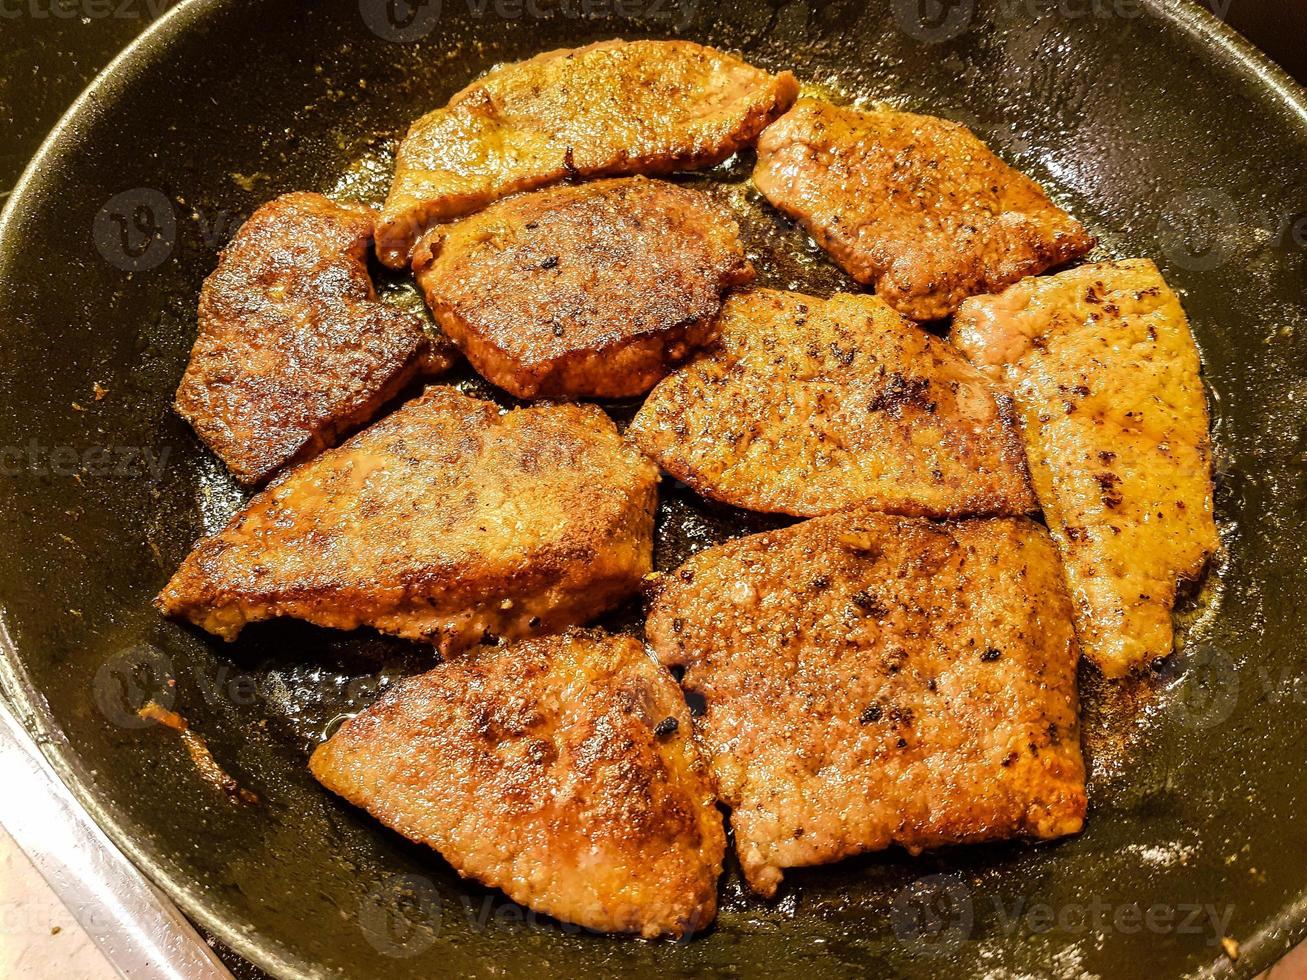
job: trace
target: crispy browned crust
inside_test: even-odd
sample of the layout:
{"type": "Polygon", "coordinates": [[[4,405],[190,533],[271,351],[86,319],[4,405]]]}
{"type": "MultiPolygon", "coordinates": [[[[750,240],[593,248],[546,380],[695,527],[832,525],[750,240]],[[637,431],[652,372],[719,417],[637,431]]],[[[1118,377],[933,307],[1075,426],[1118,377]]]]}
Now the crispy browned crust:
{"type": "Polygon", "coordinates": [[[737,850],[750,887],[764,895],[774,894],[783,868],[819,864],[897,844],[915,852],[935,846],[1018,837],[1051,838],[1080,831],[1087,805],[1079,743],[1075,638],[1056,554],[1044,529],[1024,518],[942,523],[880,515],[863,507],[708,549],[658,579],[647,625],[648,640],[664,663],[688,665],[682,684],[707,701],[695,725],[722,800],[730,806],[737,850]]]}
{"type": "Polygon", "coordinates": [[[287,615],[341,630],[366,625],[408,638],[430,640],[444,652],[457,651],[492,635],[510,639],[556,631],[585,621],[630,597],[651,565],[657,473],[652,464],[623,442],[611,420],[593,405],[528,408],[501,415],[495,405],[437,386],[341,446],[286,474],[247,504],[224,531],[200,541],[156,600],[158,608],[231,640],[249,622],[287,615]]]}
{"type": "Polygon", "coordinates": [[[495,199],[571,177],[661,173],[712,166],[753,141],[764,127],[793,104],[799,86],[789,71],[773,76],[723,52],[687,41],[613,40],[575,49],[558,50],[495,69],[413,124],[397,155],[395,178],[378,227],[377,252],[383,263],[399,269],[407,263],[414,243],[437,221],[470,213],[495,199]]]}
{"type": "Polygon", "coordinates": [[[947,344],[904,320],[876,297],[838,294],[827,300],[796,293],[762,290],[730,296],[723,308],[719,344],[658,384],[631,425],[630,437],[666,471],[707,497],[752,510],[814,517],[865,500],[881,510],[916,515],[1021,514],[1036,509],[1007,396],[947,344]]]}
{"type": "Polygon", "coordinates": [[[511,197],[455,224],[434,229],[415,249],[412,265],[436,319],[482,376],[520,398],[633,397],[647,392],[675,364],[715,337],[714,317],[728,288],[751,281],[754,273],[742,250],[737,223],[704,193],[639,176],[549,188],[511,197]]]}
{"type": "Polygon", "coordinates": [[[366,421],[415,374],[427,348],[420,319],[378,302],[365,262],[373,230],[373,212],[361,206],[340,206],[315,193],[289,193],[261,207],[237,232],[204,285],[198,307],[199,333],[175,398],[175,407],[243,485],[258,485],[286,465],[311,458],[366,421]]]}
{"type": "Polygon", "coordinates": [[[1038,184],[1008,166],[962,125],[932,117],[885,110],[862,112],[804,98],[759,138],[755,184],[774,206],[798,220],[849,274],[863,284],[874,284],[877,294],[901,313],[919,321],[949,316],[966,296],[991,291],[1086,254],[1096,242],[1081,225],[1052,203],[1038,184]]]}
{"type": "Polygon", "coordinates": [[[468,656],[398,683],[376,704],[348,722],[310,757],[311,772],[326,786],[406,836],[436,848],[462,874],[504,891],[515,901],[555,917],[600,931],[679,936],[705,928],[713,921],[725,843],[722,820],[691,734],[691,716],[674,681],[633,638],[574,632],[468,656]]]}
{"type": "Polygon", "coordinates": [[[1011,386],[1023,425],[1033,481],[1049,527],[1060,549],[1077,611],[1076,624],[1084,654],[1109,677],[1119,677],[1174,650],[1172,610],[1179,581],[1199,578],[1219,543],[1214,517],[1210,434],[1198,354],[1181,303],[1150,260],[1128,260],[1085,266],[1056,276],[1023,281],[997,296],[976,297],[964,303],[955,320],[954,339],[976,364],[1011,386]]]}

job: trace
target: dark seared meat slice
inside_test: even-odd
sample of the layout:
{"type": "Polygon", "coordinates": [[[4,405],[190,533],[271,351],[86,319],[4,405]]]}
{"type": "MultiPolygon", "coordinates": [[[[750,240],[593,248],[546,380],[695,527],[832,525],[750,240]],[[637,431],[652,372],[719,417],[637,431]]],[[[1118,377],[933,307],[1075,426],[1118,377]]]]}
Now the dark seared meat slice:
{"type": "Polygon", "coordinates": [[[687,665],[683,685],[707,701],[695,727],[722,801],[729,805],[738,855],[752,890],[771,896],[787,867],[814,865],[898,844],[915,853],[935,846],[1019,837],[1051,838],[1079,831],[1086,809],[1076,687],[1077,648],[1057,556],[1044,528],[1022,517],[942,523],[885,516],[860,507],[702,551],[679,569],[656,578],[647,629],[648,640],[664,663],[687,665]]]}
{"type": "Polygon", "coordinates": [[[489,634],[508,639],[552,632],[586,621],[630,597],[651,567],[657,472],[651,463],[623,442],[611,420],[594,406],[541,407],[501,413],[495,405],[438,386],[337,448],[288,473],[249,502],[224,531],[200,541],[155,602],[165,614],[186,618],[229,640],[247,623],[284,615],[343,630],[365,625],[408,638],[429,640],[448,653],[477,643],[489,634]]]}
{"type": "Polygon", "coordinates": [[[827,300],[795,293],[761,290],[729,297],[722,311],[718,345],[659,383],[633,422],[631,437],[669,473],[707,497],[752,510],[814,517],[864,500],[881,510],[916,515],[1020,514],[1036,509],[1008,397],[947,343],[910,324],[875,297],[838,294],[827,300]]]}
{"type": "Polygon", "coordinates": [[[804,98],[759,138],[755,184],[774,206],[799,220],[840,266],[861,283],[874,284],[877,294],[902,314],[919,321],[949,316],[966,296],[991,291],[1086,254],[1095,242],[1080,224],[1054,205],[1036,183],[1005,164],[964,126],[936,118],[886,110],[862,112],[804,98]]]}
{"type": "Polygon", "coordinates": [[[237,232],[204,285],[199,304],[199,332],[174,405],[243,485],[259,485],[284,466],[311,458],[366,421],[422,368],[429,374],[449,363],[433,357],[419,318],[378,302],[366,263],[375,215],[367,207],[339,205],[315,193],[290,193],[262,206],[237,232]]]}
{"type": "Polygon", "coordinates": [[[348,722],[311,756],[310,768],[322,783],[402,834],[436,848],[461,874],[505,891],[514,901],[555,917],[601,931],[678,936],[708,927],[716,913],[716,890],[725,844],[722,820],[692,736],[689,712],[673,678],[633,638],[576,632],[471,655],[398,683],[376,704],[348,722]]]}
{"type": "Polygon", "coordinates": [[[702,192],[640,177],[549,188],[508,198],[469,218],[434,230],[415,249],[414,270],[438,323],[484,377],[519,398],[633,397],[645,393],[677,362],[716,336],[715,317],[726,289],[753,279],[753,270],[743,253],[735,221],[702,192]]]}
{"type": "Polygon", "coordinates": [[[975,363],[1011,387],[1023,425],[1034,486],[1062,558],[1077,610],[1077,629],[1084,654],[1109,677],[1119,677],[1174,650],[1172,612],[1179,580],[1198,579],[1219,542],[1214,520],[1210,435],[1198,353],[1182,306],[1151,260],[1129,260],[1086,266],[1051,277],[1025,280],[1000,294],[967,300],[954,321],[954,339],[975,363]]]}
{"type": "Polygon", "coordinates": [[[772,76],[728,54],[687,41],[614,40],[580,48],[551,51],[525,61],[496,68],[455,95],[446,106],[426,115],[413,124],[397,155],[395,179],[381,216],[377,244],[379,258],[395,269],[406,265],[415,242],[437,221],[468,214],[501,197],[559,181],[566,177],[664,173],[712,166],[753,141],[765,126],[794,103],[798,83],[788,71],[772,76]]]}

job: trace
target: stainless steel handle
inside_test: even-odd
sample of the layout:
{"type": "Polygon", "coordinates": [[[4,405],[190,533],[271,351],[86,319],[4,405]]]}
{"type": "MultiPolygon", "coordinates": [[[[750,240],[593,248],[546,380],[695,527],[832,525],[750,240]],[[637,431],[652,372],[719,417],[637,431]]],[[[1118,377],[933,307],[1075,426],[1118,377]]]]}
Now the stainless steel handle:
{"type": "Polygon", "coordinates": [[[72,796],[4,702],[0,699],[0,818],[2,824],[122,977],[142,980],[233,980],[230,973],[171,901],[156,888],[127,860],[72,796]]]}

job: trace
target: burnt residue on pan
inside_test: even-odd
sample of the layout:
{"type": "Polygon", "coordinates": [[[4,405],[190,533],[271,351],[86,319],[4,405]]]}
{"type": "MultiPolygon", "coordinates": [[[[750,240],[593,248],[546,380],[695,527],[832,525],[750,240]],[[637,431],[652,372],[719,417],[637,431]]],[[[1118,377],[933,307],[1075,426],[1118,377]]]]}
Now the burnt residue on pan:
{"type": "MultiPolygon", "coordinates": [[[[560,976],[619,971],[636,975],[1165,976],[1231,968],[1221,938],[1240,940],[1240,972],[1262,966],[1304,932],[1291,903],[1306,899],[1304,798],[1307,716],[1300,637],[1307,635],[1307,574],[1301,554],[1307,517],[1305,255],[1291,234],[1306,208],[1307,126],[1226,48],[1147,3],[1082,18],[1055,4],[967,3],[930,12],[911,3],[822,2],[426,4],[404,25],[384,20],[387,3],[194,0],[121,65],[17,194],[0,236],[0,553],[0,621],[16,652],[0,660],[0,678],[30,714],[60,733],[50,751],[114,836],[207,928],[272,972],[292,975],[420,977],[448,973],[560,976]],[[496,62],[616,36],[685,36],[734,49],[769,69],[793,68],[817,93],[862,105],[882,101],[963,121],[1092,228],[1103,256],[1153,256],[1182,296],[1203,354],[1214,422],[1224,553],[1182,614],[1183,651],[1131,686],[1105,685],[1088,669],[1082,679],[1092,809],[1083,835],[1051,846],[999,845],[909,857],[896,851],[793,874],[775,903],[752,900],[728,872],[718,924],[708,935],[678,946],[609,939],[528,915],[319,789],[303,766],[308,749],[397,678],[432,665],[431,651],[369,633],[334,634],[293,623],[259,624],[232,646],[158,618],[148,603],[198,535],[222,526],[244,497],[168,407],[194,337],[195,298],[220,246],[258,204],[292,188],[375,201],[385,192],[394,148],[408,122],[496,62]],[[135,715],[147,699],[180,715],[259,805],[233,806],[198,774],[184,747],[135,715]]],[[[758,202],[745,152],[708,174],[679,178],[719,196],[738,215],[762,284],[826,294],[852,285],[795,226],[758,202]]],[[[657,528],[659,568],[724,539],[786,522],[711,504],[666,480],[657,528]]],[[[387,300],[420,309],[420,297],[402,276],[382,282],[387,300]]],[[[503,398],[462,369],[450,379],[470,392],[503,398]]],[[[639,629],[635,603],[607,625],[639,629]]],[[[608,406],[621,424],[635,406],[608,406]]]]}

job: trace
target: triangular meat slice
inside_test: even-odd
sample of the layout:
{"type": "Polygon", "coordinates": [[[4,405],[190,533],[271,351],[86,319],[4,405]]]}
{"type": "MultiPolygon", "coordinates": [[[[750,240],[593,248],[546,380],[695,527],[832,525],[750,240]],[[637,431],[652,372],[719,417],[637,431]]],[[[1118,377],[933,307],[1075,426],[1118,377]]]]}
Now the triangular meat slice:
{"type": "Polygon", "coordinates": [[[937,118],[888,110],[860,111],[804,98],[760,137],[754,183],[773,205],[799,221],[848,273],[861,283],[874,285],[877,293],[898,311],[919,321],[947,317],[965,296],[992,291],[1087,253],[1095,239],[1076,221],[1051,202],[1041,187],[1003,162],[964,126],[937,118]]]}
{"type": "Polygon", "coordinates": [[[622,439],[610,419],[594,406],[541,407],[501,413],[496,405],[438,386],[336,449],[289,473],[251,500],[224,531],[200,541],[155,602],[165,614],[186,618],[230,640],[246,623],[284,615],[343,630],[365,625],[408,638],[429,640],[448,653],[476,643],[489,635],[510,639],[549,632],[584,622],[630,597],[651,566],[657,470],[622,439]]]}
{"type": "Polygon", "coordinates": [[[237,232],[203,286],[199,306],[199,333],[175,400],[176,409],[244,485],[259,485],[285,465],[307,460],[365,422],[419,371],[429,373],[448,366],[448,352],[434,358],[419,318],[378,301],[366,264],[373,231],[374,212],[362,206],[339,205],[316,193],[290,193],[260,207],[237,232]]]}
{"type": "Polygon", "coordinates": [[[613,40],[575,49],[556,50],[495,69],[456,94],[444,108],[433,111],[415,122],[397,152],[395,176],[378,231],[377,250],[382,262],[397,269],[407,264],[414,243],[436,221],[469,213],[498,198],[570,177],[661,173],[712,166],[753,141],[764,127],[793,104],[799,86],[789,71],[774,76],[725,53],[687,41],[613,40]]]}
{"type": "Polygon", "coordinates": [[[349,721],[311,756],[310,769],[323,784],[406,836],[434,847],[463,875],[504,891],[515,901],[549,915],[599,931],[678,936],[706,928],[714,917],[725,843],[721,817],[692,736],[690,714],[673,678],[632,638],[575,631],[465,657],[396,684],[375,705],[349,721]]]}
{"type": "Polygon", "coordinates": [[[1214,521],[1211,447],[1198,353],[1182,306],[1151,260],[1130,260],[1086,266],[1048,278],[1028,279],[995,296],[977,297],[964,303],[955,320],[953,339],[980,366],[1011,387],[1023,424],[1033,482],[1050,529],[1059,546],[1077,610],[1077,627],[1084,654],[1111,678],[1173,652],[1172,610],[1179,580],[1197,579],[1219,543],[1214,521]]]}
{"type": "Polygon", "coordinates": [[[784,868],[814,865],[897,844],[915,853],[929,847],[1021,837],[1047,839],[1080,831],[1086,810],[1085,775],[1079,742],[1075,635],[1055,549],[1044,528],[1025,518],[944,522],[892,517],[858,508],[710,548],[655,581],[646,634],[664,663],[685,665],[684,686],[702,697],[707,708],[694,722],[721,800],[731,807],[737,852],[751,889],[767,896],[775,892],[784,868]]]}
{"type": "Polygon", "coordinates": [[[722,310],[719,345],[662,381],[652,392],[634,422],[630,435],[670,474],[710,498],[752,510],[814,517],[865,500],[881,510],[912,515],[1022,514],[1036,509],[1008,398],[947,343],[910,324],[874,296],[838,294],[828,300],[787,292],[761,290],[730,297],[722,310]]]}

